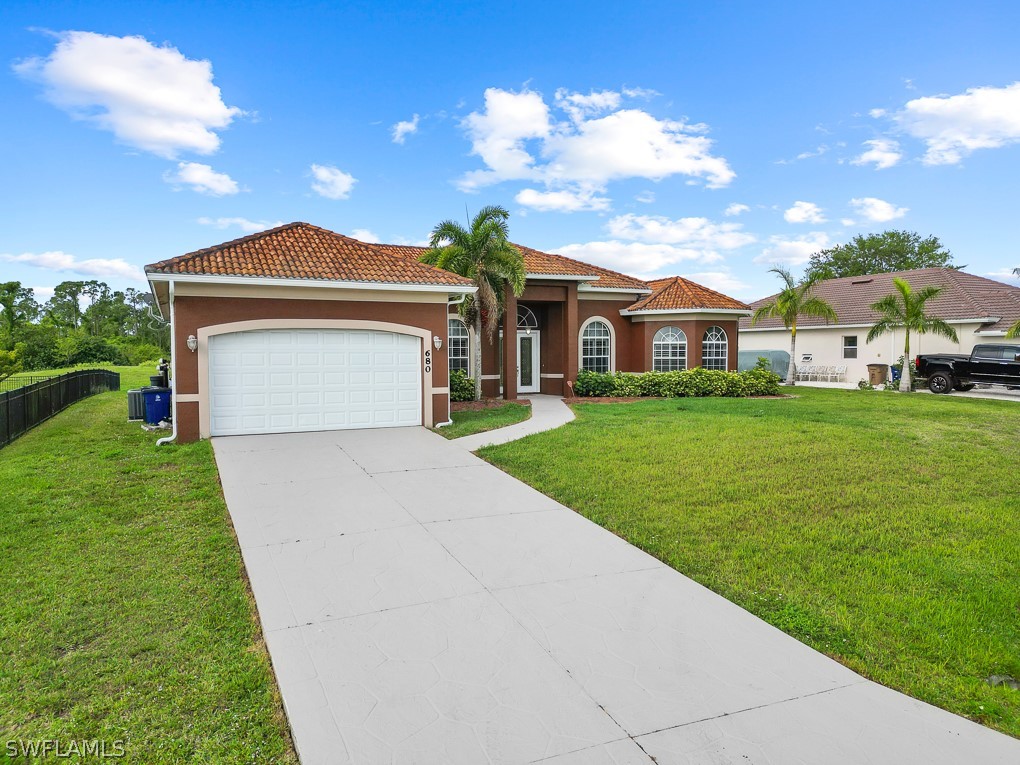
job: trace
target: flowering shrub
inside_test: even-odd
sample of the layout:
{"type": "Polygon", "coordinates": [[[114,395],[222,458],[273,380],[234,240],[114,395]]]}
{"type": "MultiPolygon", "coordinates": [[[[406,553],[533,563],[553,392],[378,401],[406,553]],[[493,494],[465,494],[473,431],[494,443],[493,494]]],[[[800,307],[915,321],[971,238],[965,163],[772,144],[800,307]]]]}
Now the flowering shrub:
{"type": "Polygon", "coordinates": [[[580,372],[574,387],[575,395],[582,397],[735,397],[775,395],[779,393],[781,378],[767,369],[759,367],[743,372],[728,372],[697,367],[689,370],[666,372],[648,372],[636,374],[618,372],[610,373],[580,372]]]}

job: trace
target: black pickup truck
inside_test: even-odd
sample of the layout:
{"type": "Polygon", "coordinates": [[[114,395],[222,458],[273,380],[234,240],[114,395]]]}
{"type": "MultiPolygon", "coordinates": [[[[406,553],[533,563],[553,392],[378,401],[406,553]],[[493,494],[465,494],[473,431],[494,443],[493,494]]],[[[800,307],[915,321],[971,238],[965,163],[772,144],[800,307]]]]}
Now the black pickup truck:
{"type": "Polygon", "coordinates": [[[1012,387],[1020,387],[1020,344],[981,344],[975,346],[970,355],[934,354],[917,356],[915,363],[918,377],[927,379],[928,388],[934,393],[948,394],[953,390],[968,391],[978,384],[1006,385],[1012,387]]]}

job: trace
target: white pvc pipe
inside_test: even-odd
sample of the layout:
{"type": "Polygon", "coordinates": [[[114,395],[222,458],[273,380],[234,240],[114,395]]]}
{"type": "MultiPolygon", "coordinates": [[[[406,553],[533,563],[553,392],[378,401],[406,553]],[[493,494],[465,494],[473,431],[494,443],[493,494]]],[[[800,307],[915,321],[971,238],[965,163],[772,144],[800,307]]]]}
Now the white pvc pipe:
{"type": "Polygon", "coordinates": [[[176,384],[176,366],[177,352],[176,335],[177,329],[175,319],[175,298],[174,281],[169,281],[169,296],[171,331],[171,386],[172,394],[171,413],[172,431],[170,436],[157,440],[156,445],[161,446],[175,441],[178,434],[178,408],[177,404],[178,388],[176,384]]]}

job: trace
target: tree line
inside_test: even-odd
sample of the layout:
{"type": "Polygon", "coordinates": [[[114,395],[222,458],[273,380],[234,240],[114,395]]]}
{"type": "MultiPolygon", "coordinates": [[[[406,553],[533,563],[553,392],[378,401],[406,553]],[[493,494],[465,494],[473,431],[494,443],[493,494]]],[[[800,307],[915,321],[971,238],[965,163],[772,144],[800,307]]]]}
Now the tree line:
{"type": "Polygon", "coordinates": [[[9,371],[29,371],[99,363],[135,365],[169,355],[169,327],[155,311],[150,293],[130,288],[114,291],[104,281],[64,281],[55,287],[52,297],[42,303],[37,300],[33,290],[16,281],[0,283],[0,366],[9,371]]]}

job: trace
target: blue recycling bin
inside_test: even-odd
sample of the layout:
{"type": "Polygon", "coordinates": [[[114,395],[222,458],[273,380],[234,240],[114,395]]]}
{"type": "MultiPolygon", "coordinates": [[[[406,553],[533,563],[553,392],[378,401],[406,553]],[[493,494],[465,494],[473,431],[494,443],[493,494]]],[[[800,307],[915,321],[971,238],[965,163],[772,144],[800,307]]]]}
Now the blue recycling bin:
{"type": "Polygon", "coordinates": [[[145,423],[155,425],[162,421],[170,419],[171,405],[171,388],[148,387],[141,390],[144,401],[145,417],[145,423]]]}

